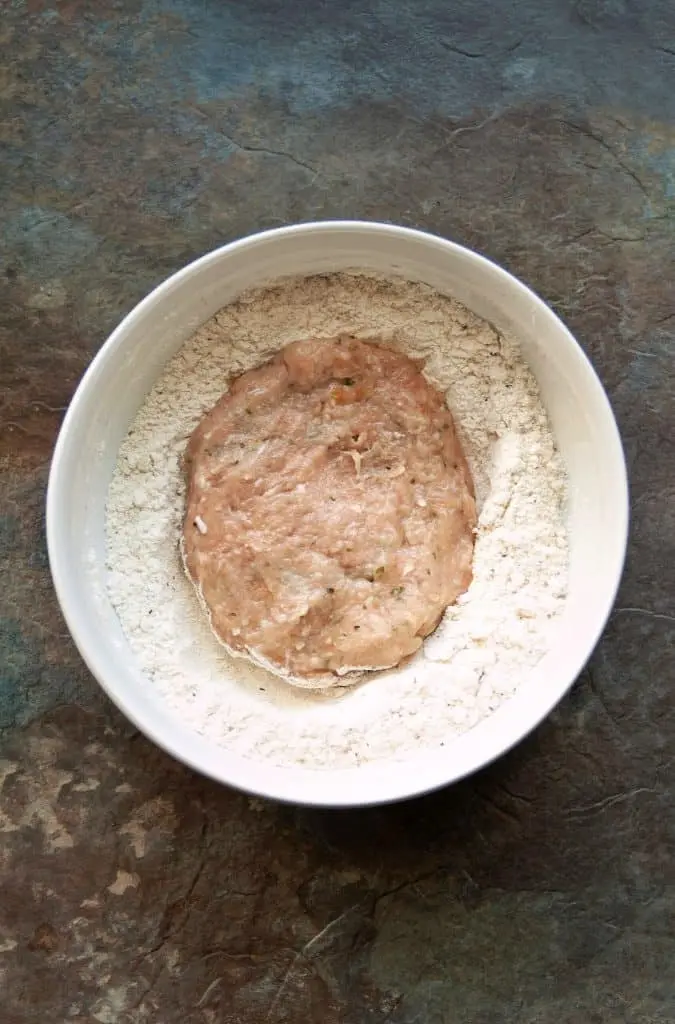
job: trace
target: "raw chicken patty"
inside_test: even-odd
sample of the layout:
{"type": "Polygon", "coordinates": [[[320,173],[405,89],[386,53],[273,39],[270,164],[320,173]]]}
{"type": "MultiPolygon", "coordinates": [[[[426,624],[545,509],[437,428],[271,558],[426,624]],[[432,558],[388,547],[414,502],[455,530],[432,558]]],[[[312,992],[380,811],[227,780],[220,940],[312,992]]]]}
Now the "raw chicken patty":
{"type": "Polygon", "coordinates": [[[194,430],[186,450],[187,501],[181,548],[186,570],[208,612],[213,632],[233,653],[247,655],[301,686],[345,685],[344,674],[395,666],[421,646],[424,637],[434,630],[445,610],[470,584],[476,514],[470,473],[443,396],[426,380],[414,360],[379,344],[344,335],[332,341],[310,340],[289,344],[265,365],[242,374],[194,430]]]}

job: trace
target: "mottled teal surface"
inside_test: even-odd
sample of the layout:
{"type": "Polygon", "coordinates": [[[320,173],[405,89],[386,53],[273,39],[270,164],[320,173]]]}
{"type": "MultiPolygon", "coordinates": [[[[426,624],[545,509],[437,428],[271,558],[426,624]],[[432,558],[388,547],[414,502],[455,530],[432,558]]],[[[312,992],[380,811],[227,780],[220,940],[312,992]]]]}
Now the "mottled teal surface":
{"type": "Polygon", "coordinates": [[[3,1023],[169,1024],[675,1024],[675,813],[675,452],[675,9],[671,0],[493,0],[281,3],[276,0],[10,0],[0,15],[0,207],[0,967],[3,1023]],[[568,698],[534,736],[491,769],[455,788],[400,807],[349,813],[292,810],[254,801],[204,782],[151,747],[108,703],[70,642],[51,589],[44,538],[44,494],[53,440],[76,383],[111,328],[151,287],[199,253],[256,229],[321,217],[364,217],[420,226],[472,246],[506,265],[541,293],[574,330],[608,388],[624,438],[631,477],[633,527],[626,573],[614,615],[592,660],[568,698]]]}

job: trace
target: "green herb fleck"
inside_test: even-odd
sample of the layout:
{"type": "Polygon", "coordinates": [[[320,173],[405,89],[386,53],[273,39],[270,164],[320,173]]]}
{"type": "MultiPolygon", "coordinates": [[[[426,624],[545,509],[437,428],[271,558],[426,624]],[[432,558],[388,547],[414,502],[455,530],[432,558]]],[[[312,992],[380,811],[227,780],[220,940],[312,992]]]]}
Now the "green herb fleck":
{"type": "Polygon", "coordinates": [[[391,591],[392,595],[399,597],[403,594],[405,588],[401,585],[393,587],[391,591]]]}
{"type": "Polygon", "coordinates": [[[354,386],[355,382],[355,378],[347,377],[342,379],[341,383],[345,386],[354,386]]]}

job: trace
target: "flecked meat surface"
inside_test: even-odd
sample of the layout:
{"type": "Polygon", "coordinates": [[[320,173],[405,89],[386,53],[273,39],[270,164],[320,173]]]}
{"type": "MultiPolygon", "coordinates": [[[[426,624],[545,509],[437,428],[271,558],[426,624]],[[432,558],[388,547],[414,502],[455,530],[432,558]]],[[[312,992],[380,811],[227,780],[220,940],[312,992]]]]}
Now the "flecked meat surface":
{"type": "Polygon", "coordinates": [[[187,500],[181,548],[185,566],[208,612],[214,634],[235,653],[247,655],[298,685],[324,687],[352,682],[347,673],[393,667],[415,652],[470,581],[476,514],[470,473],[442,394],[427,381],[414,360],[379,344],[343,336],[331,341],[308,340],[291,343],[266,364],[241,375],[192,433],[186,452],[187,500]]]}

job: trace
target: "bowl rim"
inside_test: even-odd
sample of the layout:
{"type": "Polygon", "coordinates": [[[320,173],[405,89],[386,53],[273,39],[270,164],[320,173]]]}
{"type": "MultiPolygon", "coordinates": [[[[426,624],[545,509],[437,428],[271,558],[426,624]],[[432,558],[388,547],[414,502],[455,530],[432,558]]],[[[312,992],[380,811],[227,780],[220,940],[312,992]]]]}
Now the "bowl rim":
{"type": "Polygon", "coordinates": [[[629,529],[629,491],[625,454],[610,401],[588,357],[562,320],[532,289],[494,261],[458,243],[426,231],[379,221],[357,220],[308,221],[252,233],[207,252],[164,279],[125,315],[101,346],[84,373],[69,404],[53,451],[46,496],[46,533],[49,562],[56,596],[70,633],[89,671],[120,711],[150,740],[177,760],[210,778],[249,794],[291,804],[332,808],[380,805],[412,798],[457,782],[500,758],[539,726],[572,687],[596,647],[611,614],[624,569],[629,529]],[[613,565],[606,571],[605,601],[595,604],[597,623],[593,639],[578,660],[578,670],[568,682],[538,700],[527,717],[519,718],[508,733],[494,724],[509,702],[452,742],[454,750],[479,729],[484,743],[469,745],[460,769],[448,773],[445,756],[430,751],[398,762],[373,762],[351,768],[321,768],[281,767],[230,754],[178,722],[171,735],[155,721],[145,716],[116,683],[114,668],[81,628],[75,606],[77,587],[71,584],[69,564],[58,539],[59,522],[67,497],[66,454],[78,435],[81,406],[114,350],[138,320],[180,282],[198,273],[223,257],[278,238],[329,231],[341,233],[365,230],[381,236],[421,242],[469,261],[500,278],[505,285],[527,297],[574,350],[576,359],[592,386],[611,443],[616,475],[617,533],[620,538],[613,565]],[[200,739],[187,751],[176,730],[200,739]],[[240,774],[223,762],[245,765],[240,774]]]}

